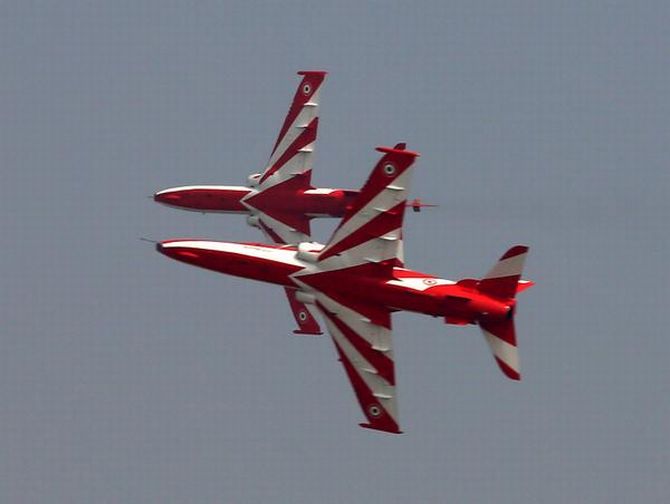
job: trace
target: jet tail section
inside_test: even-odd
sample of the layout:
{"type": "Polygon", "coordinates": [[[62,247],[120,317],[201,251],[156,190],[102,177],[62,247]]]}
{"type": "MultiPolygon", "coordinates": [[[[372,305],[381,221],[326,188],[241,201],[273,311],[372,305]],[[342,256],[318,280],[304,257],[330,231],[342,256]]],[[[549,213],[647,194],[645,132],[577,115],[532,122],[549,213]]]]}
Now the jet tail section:
{"type": "Polygon", "coordinates": [[[490,296],[502,299],[511,299],[515,298],[519,282],[528,250],[528,246],[517,245],[508,250],[478,284],[479,291],[490,296]]]}
{"type": "Polygon", "coordinates": [[[509,319],[495,322],[480,322],[479,324],[484,336],[495,359],[502,372],[509,378],[518,381],[522,378],[519,371],[519,360],[514,321],[513,316],[509,319]]]}
{"type": "MultiPolygon", "coordinates": [[[[528,246],[517,245],[509,249],[486,275],[476,285],[477,290],[481,293],[494,298],[508,300],[513,303],[517,293],[532,286],[533,282],[525,281],[520,281],[525,260],[528,253],[528,246]]],[[[520,380],[518,349],[514,322],[515,304],[512,304],[512,308],[507,318],[496,320],[480,320],[479,325],[494,357],[502,372],[509,378],[516,381],[520,380]]]]}

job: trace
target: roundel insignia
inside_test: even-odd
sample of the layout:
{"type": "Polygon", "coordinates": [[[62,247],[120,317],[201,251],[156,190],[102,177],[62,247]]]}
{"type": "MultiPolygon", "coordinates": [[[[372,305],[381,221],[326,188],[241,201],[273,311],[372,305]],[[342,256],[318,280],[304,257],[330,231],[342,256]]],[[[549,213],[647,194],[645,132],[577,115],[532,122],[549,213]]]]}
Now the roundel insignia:
{"type": "Polygon", "coordinates": [[[302,88],[302,90],[303,94],[308,95],[311,93],[312,89],[311,85],[309,83],[305,83],[302,88]]]}
{"type": "Polygon", "coordinates": [[[428,286],[436,285],[437,281],[435,279],[429,278],[427,278],[423,280],[423,283],[428,286]]]}
{"type": "Polygon", "coordinates": [[[379,417],[381,415],[382,411],[382,410],[379,405],[375,404],[373,404],[368,407],[368,411],[371,416],[375,418],[379,417]]]}
{"type": "Polygon", "coordinates": [[[307,312],[301,311],[298,313],[298,317],[301,322],[305,322],[306,321],[308,317],[306,313],[307,312]]]}
{"type": "Polygon", "coordinates": [[[385,174],[389,176],[394,175],[396,171],[396,168],[393,164],[389,163],[387,164],[385,164],[383,168],[385,174]]]}

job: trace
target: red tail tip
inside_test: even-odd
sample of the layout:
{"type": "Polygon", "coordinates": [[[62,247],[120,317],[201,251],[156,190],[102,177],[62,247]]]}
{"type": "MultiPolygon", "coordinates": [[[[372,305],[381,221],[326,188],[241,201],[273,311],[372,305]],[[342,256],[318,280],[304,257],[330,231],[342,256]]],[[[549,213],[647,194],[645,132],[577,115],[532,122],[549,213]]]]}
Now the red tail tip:
{"type": "Polygon", "coordinates": [[[497,357],[494,357],[501,370],[509,379],[516,381],[521,381],[521,376],[519,372],[513,369],[509,366],[503,361],[497,357]]]}
{"type": "Polygon", "coordinates": [[[501,260],[502,260],[517,256],[528,252],[529,248],[528,246],[520,245],[516,245],[508,250],[500,259],[501,260]]]}

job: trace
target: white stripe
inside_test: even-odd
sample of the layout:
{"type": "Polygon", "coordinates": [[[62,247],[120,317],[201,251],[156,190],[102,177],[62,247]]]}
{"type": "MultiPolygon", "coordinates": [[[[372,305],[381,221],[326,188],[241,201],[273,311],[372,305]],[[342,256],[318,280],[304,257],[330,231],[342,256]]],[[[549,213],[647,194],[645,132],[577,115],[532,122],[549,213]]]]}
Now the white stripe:
{"type": "MultiPolygon", "coordinates": [[[[391,417],[397,424],[397,406],[395,386],[391,385],[383,378],[374,372],[365,371],[377,369],[360,354],[330,319],[324,314],[323,318],[332,337],[338,344],[358,374],[391,417]]],[[[336,313],[339,318],[354,331],[375,347],[390,349],[384,354],[393,362],[391,331],[381,326],[363,322],[361,314],[335,301],[322,293],[317,292],[317,297],[319,301],[328,311],[336,313]]]]}
{"type": "MultiPolygon", "coordinates": [[[[312,240],[310,236],[306,234],[296,230],[289,226],[275,219],[263,212],[261,212],[242,201],[244,205],[249,208],[251,213],[259,216],[263,223],[275,232],[285,243],[296,245],[302,242],[309,242],[312,240]]],[[[273,237],[266,233],[264,229],[261,226],[261,230],[267,238],[274,242],[273,237]]]]}
{"type": "MultiPolygon", "coordinates": [[[[337,254],[329,257],[319,263],[321,267],[322,271],[331,271],[354,266],[370,262],[380,262],[397,258],[400,247],[401,240],[386,240],[379,237],[372,237],[372,238],[354,247],[345,250],[338,255],[337,254]]],[[[400,237],[400,227],[384,235],[400,237]]]]}
{"type": "Polygon", "coordinates": [[[208,185],[192,185],[190,186],[184,186],[174,187],[162,190],[154,194],[161,195],[167,193],[179,191],[192,190],[221,190],[243,192],[254,192],[252,189],[241,186],[230,186],[208,185]]]}
{"type": "Polygon", "coordinates": [[[518,373],[519,371],[519,366],[518,351],[517,347],[510,344],[493,334],[483,329],[482,330],[493,353],[497,357],[511,368],[518,373]]]}
{"type": "MultiPolygon", "coordinates": [[[[333,244],[340,241],[376,217],[381,213],[391,209],[406,199],[407,191],[392,191],[388,186],[384,188],[372,199],[346,222],[337,232],[333,244]]],[[[395,180],[405,179],[408,183],[413,168],[411,166],[395,180]]]]}
{"type": "Polygon", "coordinates": [[[454,285],[456,282],[449,280],[430,277],[419,278],[416,277],[412,278],[403,278],[392,280],[385,283],[418,291],[425,291],[425,290],[436,286],[447,285],[454,285]],[[429,284],[425,282],[429,280],[429,284]]]}
{"type": "Polygon", "coordinates": [[[294,120],[288,128],[277,146],[268,163],[268,167],[273,166],[280,157],[303,131],[303,127],[308,125],[318,114],[318,99],[320,86],[310,99],[312,105],[308,106],[303,105],[300,111],[294,120]]]}
{"type": "Polygon", "coordinates": [[[313,194],[315,195],[330,194],[338,190],[339,189],[327,188],[313,188],[315,189],[311,189],[304,191],[304,194],[313,194]]]}
{"type": "MultiPolygon", "coordinates": [[[[374,218],[381,213],[389,210],[406,199],[407,191],[393,191],[386,187],[380,191],[377,195],[347,221],[341,228],[337,229],[327,246],[328,249],[338,243],[374,218]]],[[[395,180],[398,181],[403,180],[406,182],[402,185],[408,186],[412,169],[411,165],[406,171],[395,180]]]]}
{"type": "MultiPolygon", "coordinates": [[[[313,165],[313,161],[315,141],[299,150],[268,178],[263,181],[260,185],[260,191],[266,190],[298,174],[302,174],[313,165]]],[[[267,166],[271,168],[271,164],[267,166]]]]}
{"type": "Polygon", "coordinates": [[[404,241],[401,236],[396,252],[396,257],[400,263],[403,267],[405,262],[404,257],[404,241]]]}
{"type": "Polygon", "coordinates": [[[317,291],[316,295],[319,301],[330,311],[335,313],[354,331],[360,335],[374,347],[381,349],[386,349],[385,353],[391,360],[393,356],[392,347],[392,331],[383,326],[366,321],[364,316],[358,312],[348,307],[317,291]]]}
{"type": "Polygon", "coordinates": [[[521,275],[524,263],[527,253],[523,253],[500,261],[494,265],[494,266],[484,278],[486,279],[499,278],[518,275],[521,275]]]}
{"type": "Polygon", "coordinates": [[[292,249],[288,249],[265,247],[242,243],[228,242],[222,242],[198,240],[185,240],[163,243],[162,247],[166,249],[175,248],[187,248],[239,254],[247,256],[272,260],[286,264],[303,267],[306,265],[296,258],[296,251],[292,249]]]}

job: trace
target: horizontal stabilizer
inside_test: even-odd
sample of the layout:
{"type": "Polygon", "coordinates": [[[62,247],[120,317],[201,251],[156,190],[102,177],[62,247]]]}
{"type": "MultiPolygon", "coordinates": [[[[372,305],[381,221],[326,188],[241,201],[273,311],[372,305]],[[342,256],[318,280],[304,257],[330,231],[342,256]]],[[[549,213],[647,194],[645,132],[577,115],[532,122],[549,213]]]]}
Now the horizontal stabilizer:
{"type": "Polygon", "coordinates": [[[534,286],[536,284],[532,281],[528,280],[519,280],[518,284],[517,285],[517,294],[526,290],[534,286]]]}

